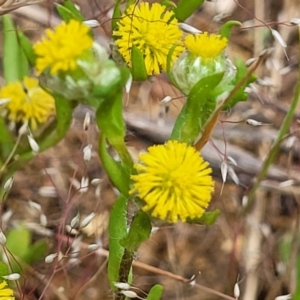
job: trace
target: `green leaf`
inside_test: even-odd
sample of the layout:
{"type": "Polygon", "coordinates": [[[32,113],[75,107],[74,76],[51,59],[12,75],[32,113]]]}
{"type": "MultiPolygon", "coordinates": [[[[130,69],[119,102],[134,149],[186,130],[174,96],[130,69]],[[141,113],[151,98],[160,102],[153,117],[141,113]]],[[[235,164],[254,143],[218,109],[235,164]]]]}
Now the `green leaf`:
{"type": "Polygon", "coordinates": [[[152,227],[151,224],[149,217],[146,213],[141,210],[140,210],[134,218],[130,228],[129,232],[125,238],[120,241],[121,245],[129,251],[133,252],[137,251],[141,244],[142,243],[148,239],[150,235],[152,227]]]}
{"type": "Polygon", "coordinates": [[[11,253],[19,258],[22,258],[26,253],[31,242],[31,234],[29,230],[23,227],[19,227],[9,231],[6,237],[7,237],[7,243],[6,245],[9,250],[11,253]]]}
{"type": "Polygon", "coordinates": [[[147,297],[146,300],[160,300],[163,292],[163,286],[158,284],[156,285],[154,285],[149,292],[147,297]]]}
{"type": "Polygon", "coordinates": [[[126,215],[127,209],[127,199],[121,194],[116,201],[114,205],[110,214],[109,227],[109,247],[108,270],[108,278],[112,289],[116,290],[114,283],[118,282],[120,265],[124,251],[124,247],[120,244],[120,240],[122,240],[126,234],[127,230],[127,219],[126,215]]]}
{"type": "Polygon", "coordinates": [[[112,24],[112,30],[115,30],[117,28],[117,24],[120,19],[121,15],[122,15],[120,7],[121,1],[122,0],[116,0],[115,2],[114,11],[113,9],[112,24]]]}
{"type": "Polygon", "coordinates": [[[122,108],[122,93],[119,93],[107,98],[102,102],[101,102],[97,111],[96,116],[97,124],[99,128],[106,136],[111,144],[114,145],[118,143],[119,141],[124,139],[125,135],[125,124],[123,119],[122,108]]]}
{"type": "Polygon", "coordinates": [[[57,123],[56,128],[56,132],[58,136],[63,137],[66,133],[71,123],[72,119],[73,107],[74,109],[73,103],[69,100],[64,98],[64,97],[57,94],[54,94],[53,96],[55,100],[56,112],[57,123]]]}
{"type": "Polygon", "coordinates": [[[115,94],[107,96],[100,104],[97,110],[96,114],[96,118],[97,124],[99,128],[106,137],[109,142],[115,149],[118,153],[120,157],[122,162],[127,168],[129,173],[131,173],[133,169],[133,162],[131,157],[126,147],[124,140],[126,132],[125,123],[123,119],[123,106],[122,102],[123,96],[122,90],[117,90],[115,94]]]}
{"type": "Polygon", "coordinates": [[[218,85],[221,80],[223,76],[223,73],[219,73],[214,75],[206,77],[197,82],[191,90],[189,94],[186,102],[184,106],[176,120],[170,139],[172,140],[176,140],[190,144],[194,144],[195,140],[200,137],[199,136],[205,127],[206,124],[213,114],[217,106],[216,98],[212,96],[214,88],[218,85]]]}
{"type": "Polygon", "coordinates": [[[174,10],[176,18],[181,22],[185,21],[189,16],[190,16],[203,4],[204,0],[180,0],[177,5],[177,6],[174,10]]]}
{"type": "Polygon", "coordinates": [[[85,19],[83,15],[78,10],[75,6],[73,2],[68,0],[65,0],[62,5],[58,4],[56,4],[56,8],[58,13],[63,20],[67,22],[71,20],[72,19],[79,20],[77,21],[83,22],[85,19]]]}
{"type": "Polygon", "coordinates": [[[14,146],[14,143],[12,137],[4,120],[1,116],[0,119],[0,170],[1,168],[2,162],[4,162],[11,152],[14,146]]]}
{"type": "Polygon", "coordinates": [[[132,69],[132,76],[134,80],[141,81],[146,80],[148,77],[143,54],[141,52],[137,47],[133,45],[131,51],[132,69]]]}
{"type": "Polygon", "coordinates": [[[166,70],[169,78],[173,85],[177,87],[180,91],[180,88],[177,83],[175,79],[174,78],[172,71],[172,60],[173,54],[176,48],[177,47],[181,45],[173,45],[170,49],[167,56],[167,66],[166,70]]]}
{"type": "Polygon", "coordinates": [[[205,212],[200,218],[196,219],[190,219],[189,218],[188,223],[194,223],[207,225],[209,226],[215,223],[216,219],[217,219],[221,212],[219,209],[216,210],[208,212],[205,212]]]}
{"type": "Polygon", "coordinates": [[[29,265],[30,265],[36,261],[40,260],[44,258],[46,254],[48,249],[48,245],[46,241],[44,240],[39,240],[36,242],[28,248],[26,253],[25,254],[22,258],[22,261],[29,265]]]}
{"type": "Polygon", "coordinates": [[[26,68],[24,60],[24,55],[21,50],[19,46],[15,27],[11,19],[7,14],[2,17],[3,27],[3,69],[4,77],[6,84],[12,82],[21,81],[26,73],[26,68]]]}
{"type": "Polygon", "coordinates": [[[115,186],[123,195],[127,196],[128,194],[130,183],[130,174],[122,164],[114,160],[110,155],[107,150],[107,146],[105,134],[101,133],[99,140],[99,145],[98,149],[103,168],[104,168],[110,179],[115,186]]]}
{"type": "Polygon", "coordinates": [[[35,66],[36,58],[37,57],[33,49],[33,47],[30,40],[24,35],[22,31],[18,29],[17,32],[18,41],[20,45],[20,46],[24,53],[27,59],[31,66],[35,66]]]}
{"type": "Polygon", "coordinates": [[[127,9],[130,5],[135,4],[136,4],[136,0],[126,0],[126,7],[127,9]]]}
{"type": "Polygon", "coordinates": [[[10,272],[8,266],[8,265],[3,262],[0,262],[0,278],[3,276],[5,276],[9,274],[10,274],[10,272]]]}
{"type": "Polygon", "coordinates": [[[241,26],[242,24],[241,22],[233,20],[229,20],[231,21],[228,21],[220,27],[219,33],[222,37],[226,37],[228,40],[230,37],[232,27],[237,26],[241,26]]]}

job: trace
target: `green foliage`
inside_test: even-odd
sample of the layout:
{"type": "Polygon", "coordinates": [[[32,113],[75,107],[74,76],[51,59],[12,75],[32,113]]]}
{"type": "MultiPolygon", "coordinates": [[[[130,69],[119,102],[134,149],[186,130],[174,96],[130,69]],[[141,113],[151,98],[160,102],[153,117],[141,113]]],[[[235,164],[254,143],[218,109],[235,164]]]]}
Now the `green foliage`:
{"type": "Polygon", "coordinates": [[[2,17],[3,31],[3,70],[5,82],[8,83],[14,82],[20,80],[29,73],[28,67],[28,63],[23,51],[19,45],[17,34],[16,30],[13,23],[11,19],[7,14],[2,17]]]}
{"type": "Polygon", "coordinates": [[[300,253],[297,258],[296,267],[297,272],[297,276],[296,280],[297,284],[295,292],[293,295],[292,300],[296,300],[300,299],[300,253]]]}
{"type": "Polygon", "coordinates": [[[105,134],[101,134],[99,140],[99,154],[102,164],[108,175],[110,179],[114,185],[123,195],[127,196],[130,184],[130,178],[129,173],[126,169],[125,166],[118,162],[114,160],[108,152],[105,134]]]}
{"type": "Polygon", "coordinates": [[[58,4],[56,4],[56,8],[58,12],[58,13],[63,20],[67,22],[73,19],[80,21],[84,21],[85,19],[83,15],[78,10],[75,6],[73,2],[69,0],[65,0],[62,5],[58,4]]]}
{"type": "Polygon", "coordinates": [[[24,34],[21,30],[19,30],[18,28],[17,33],[18,42],[26,57],[28,61],[31,66],[34,66],[36,61],[36,55],[33,49],[33,47],[30,41],[24,34]]]}
{"type": "Polygon", "coordinates": [[[74,108],[71,102],[59,95],[56,94],[52,96],[55,98],[56,113],[57,121],[56,132],[59,137],[63,137],[66,133],[70,125],[72,118],[72,113],[74,108]]]}
{"type": "MultiPolygon", "coordinates": [[[[244,101],[246,101],[248,97],[248,93],[245,92],[245,89],[248,85],[256,80],[256,76],[252,74],[251,78],[242,85],[240,87],[238,90],[225,106],[224,105],[223,110],[229,109],[231,108],[239,102],[244,101]]],[[[242,59],[238,58],[237,58],[235,63],[237,70],[236,76],[234,81],[229,87],[228,91],[232,90],[247,74],[247,68],[245,64],[242,59]]]]}
{"type": "Polygon", "coordinates": [[[124,252],[124,248],[120,242],[125,236],[127,232],[127,213],[126,215],[127,207],[127,198],[122,195],[120,195],[116,201],[110,214],[109,227],[109,249],[108,272],[108,278],[112,289],[116,289],[114,283],[118,282],[119,276],[120,265],[122,260],[122,257],[124,252]]]}
{"type": "Polygon", "coordinates": [[[122,0],[116,0],[115,2],[114,11],[113,9],[112,24],[112,30],[115,30],[117,27],[117,23],[119,20],[122,14],[120,7],[121,1],[122,0]]]}
{"type": "Polygon", "coordinates": [[[141,52],[136,46],[132,46],[131,52],[132,66],[131,72],[134,80],[146,80],[147,78],[148,77],[146,68],[143,54],[141,52]]]}
{"type": "Polygon", "coordinates": [[[209,226],[214,224],[221,212],[219,209],[216,210],[208,212],[205,212],[200,218],[196,219],[188,219],[189,224],[190,223],[194,223],[201,224],[209,226]]]}
{"type": "MultiPolygon", "coordinates": [[[[9,274],[10,273],[9,270],[8,265],[3,262],[0,262],[0,277],[1,279],[3,275],[4,276],[5,276],[9,274]]],[[[2,281],[0,278],[1,283],[2,281]]]]}
{"type": "Polygon", "coordinates": [[[215,97],[212,97],[213,91],[215,87],[219,84],[223,76],[223,73],[219,73],[212,76],[206,77],[200,80],[191,90],[189,94],[186,102],[175,123],[170,139],[179,141],[187,143],[192,145],[199,136],[199,135],[205,127],[206,123],[214,112],[217,106],[217,101],[216,103],[215,97]]]}
{"type": "Polygon", "coordinates": [[[157,300],[161,299],[161,298],[163,291],[163,287],[161,285],[157,284],[158,285],[154,285],[149,292],[148,296],[147,296],[146,300],[157,300]]]}
{"type": "Polygon", "coordinates": [[[242,23],[238,21],[231,20],[229,21],[228,21],[221,26],[219,33],[222,37],[226,37],[228,40],[230,37],[232,27],[237,26],[241,26],[242,24],[242,23]]]}
{"type": "Polygon", "coordinates": [[[136,0],[126,0],[126,8],[132,4],[136,4],[136,0]]]}
{"type": "Polygon", "coordinates": [[[176,18],[181,22],[183,22],[197,10],[204,2],[204,0],[180,0],[177,5],[177,6],[174,10],[176,18]]]}
{"type": "Polygon", "coordinates": [[[127,235],[124,239],[121,240],[121,245],[129,251],[133,252],[137,251],[142,242],[146,241],[149,237],[151,232],[151,228],[152,228],[150,220],[148,214],[147,214],[141,210],[140,210],[134,218],[131,224],[130,229],[127,235]]]}
{"type": "Polygon", "coordinates": [[[1,167],[4,162],[9,155],[12,150],[14,145],[13,141],[12,136],[9,131],[6,124],[2,118],[0,116],[0,170],[1,168],[1,167]]]}
{"type": "Polygon", "coordinates": [[[32,237],[30,231],[24,227],[19,227],[9,231],[7,235],[7,242],[6,246],[10,253],[13,254],[15,259],[11,260],[11,264],[13,271],[20,273],[25,266],[31,264],[36,261],[39,260],[45,256],[47,249],[47,245],[46,241],[42,240],[37,241],[36,243],[32,244],[32,237]],[[19,267],[22,266],[22,268],[19,267]]]}

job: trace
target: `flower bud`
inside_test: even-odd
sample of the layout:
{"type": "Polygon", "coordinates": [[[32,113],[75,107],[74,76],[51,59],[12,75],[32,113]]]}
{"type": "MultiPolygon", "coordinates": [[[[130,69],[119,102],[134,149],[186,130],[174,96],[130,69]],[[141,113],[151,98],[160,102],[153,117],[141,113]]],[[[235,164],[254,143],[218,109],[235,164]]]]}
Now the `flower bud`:
{"type": "Polygon", "coordinates": [[[183,52],[175,62],[172,69],[172,74],[178,86],[184,93],[188,94],[194,85],[200,80],[206,77],[219,73],[225,73],[219,85],[225,85],[230,83],[235,77],[236,73],[236,69],[229,59],[226,58],[223,51],[227,44],[227,39],[221,36],[212,34],[210,35],[206,32],[202,33],[204,34],[188,35],[185,39],[185,43],[187,50],[183,52]]]}

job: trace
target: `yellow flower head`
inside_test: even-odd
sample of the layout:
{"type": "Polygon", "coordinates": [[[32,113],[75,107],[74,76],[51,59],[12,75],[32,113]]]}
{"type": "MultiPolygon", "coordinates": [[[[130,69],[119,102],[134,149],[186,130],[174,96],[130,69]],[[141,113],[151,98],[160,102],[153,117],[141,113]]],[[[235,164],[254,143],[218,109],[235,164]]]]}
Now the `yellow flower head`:
{"type": "Polygon", "coordinates": [[[25,77],[23,82],[16,82],[10,83],[3,87],[0,91],[0,99],[2,99],[3,105],[0,101],[0,111],[4,109],[8,111],[8,120],[15,122],[20,122],[24,123],[29,122],[32,129],[35,130],[37,127],[37,123],[45,123],[50,115],[53,114],[55,107],[55,103],[54,99],[50,94],[46,93],[43,89],[39,87],[39,83],[37,79],[33,78],[25,77]]]}
{"type": "Polygon", "coordinates": [[[149,148],[147,153],[140,154],[140,163],[134,164],[138,174],[130,176],[134,183],[130,194],[137,194],[145,203],[142,209],[145,211],[150,211],[151,215],[160,219],[173,223],[201,217],[210,202],[214,188],[214,183],[211,174],[212,171],[207,162],[204,161],[195,148],[185,143],[181,143],[176,141],[169,141],[164,145],[157,145],[149,148]]]}
{"type": "Polygon", "coordinates": [[[205,33],[194,35],[187,35],[184,41],[184,43],[189,52],[197,56],[199,56],[203,58],[213,58],[218,56],[226,47],[228,42],[227,38],[214,34],[208,34],[207,32],[203,32],[205,33]]]}
{"type": "Polygon", "coordinates": [[[0,300],[13,300],[15,299],[13,290],[7,287],[7,284],[4,280],[1,284],[0,282],[0,300]]]}
{"type": "MultiPolygon", "coordinates": [[[[128,65],[132,66],[131,57],[131,49],[133,45],[137,47],[144,57],[146,69],[148,75],[159,74],[161,70],[166,70],[167,58],[170,49],[176,44],[180,43],[182,33],[178,27],[178,22],[172,11],[166,11],[166,7],[158,3],[154,3],[150,6],[148,2],[143,2],[137,5],[135,4],[130,5],[118,23],[118,27],[112,34],[117,37],[116,42],[120,53],[128,65]]],[[[183,46],[179,46],[174,49],[172,60],[174,60],[183,50],[183,46]]]]}
{"type": "Polygon", "coordinates": [[[77,61],[84,53],[86,51],[92,47],[93,41],[90,32],[90,28],[84,24],[76,20],[72,20],[67,23],[63,22],[54,29],[47,29],[45,32],[45,36],[41,41],[34,45],[34,50],[38,57],[36,63],[36,68],[39,73],[41,73],[49,68],[51,75],[57,74],[60,71],[71,71],[77,69],[77,61]]]}

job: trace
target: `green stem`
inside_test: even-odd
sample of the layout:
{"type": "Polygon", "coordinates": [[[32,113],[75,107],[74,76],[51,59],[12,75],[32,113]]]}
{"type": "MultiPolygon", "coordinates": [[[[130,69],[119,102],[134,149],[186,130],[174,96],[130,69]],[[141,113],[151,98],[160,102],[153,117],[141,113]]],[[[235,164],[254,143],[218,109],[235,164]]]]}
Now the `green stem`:
{"type": "MultiPolygon", "coordinates": [[[[125,248],[121,263],[119,273],[119,277],[118,282],[124,282],[124,283],[128,282],[128,279],[132,264],[134,255],[134,253],[126,249],[125,248]]],[[[117,293],[115,299],[118,300],[125,300],[126,296],[120,293],[117,293]]]]}
{"type": "MultiPolygon", "coordinates": [[[[290,125],[294,117],[294,114],[298,104],[300,95],[300,80],[298,80],[295,93],[293,97],[291,105],[287,115],[286,115],[279,131],[279,133],[272,147],[268,156],[264,162],[262,167],[255,181],[255,182],[248,195],[248,203],[243,209],[242,213],[245,213],[249,208],[254,200],[254,198],[256,191],[259,187],[261,182],[265,177],[267,173],[269,168],[278,152],[281,143],[286,134],[290,127],[290,125]]],[[[299,67],[298,74],[298,78],[300,78],[300,65],[299,67]]],[[[299,37],[300,35],[300,27],[299,29],[299,37]]],[[[300,59],[300,51],[299,53],[299,61],[300,59]]]]}

